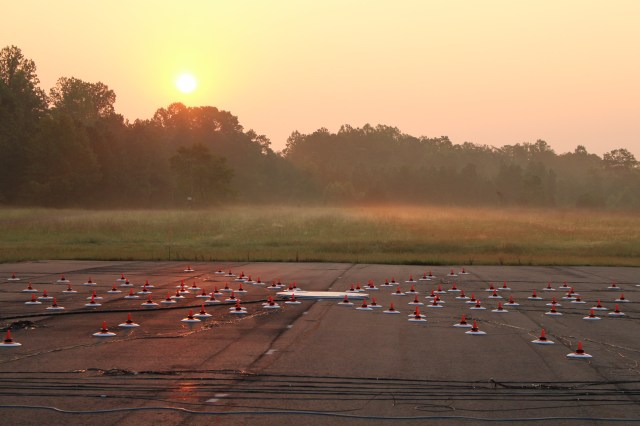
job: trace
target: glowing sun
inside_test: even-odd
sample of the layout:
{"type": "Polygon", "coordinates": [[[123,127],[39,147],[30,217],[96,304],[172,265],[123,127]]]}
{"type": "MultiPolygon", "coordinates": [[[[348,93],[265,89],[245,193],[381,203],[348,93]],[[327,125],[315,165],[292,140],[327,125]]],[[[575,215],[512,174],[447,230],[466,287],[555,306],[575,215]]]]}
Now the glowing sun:
{"type": "Polygon", "coordinates": [[[179,76],[176,81],[176,86],[181,92],[186,93],[190,93],[195,90],[196,86],[197,86],[197,82],[194,76],[188,73],[184,73],[179,76]]]}

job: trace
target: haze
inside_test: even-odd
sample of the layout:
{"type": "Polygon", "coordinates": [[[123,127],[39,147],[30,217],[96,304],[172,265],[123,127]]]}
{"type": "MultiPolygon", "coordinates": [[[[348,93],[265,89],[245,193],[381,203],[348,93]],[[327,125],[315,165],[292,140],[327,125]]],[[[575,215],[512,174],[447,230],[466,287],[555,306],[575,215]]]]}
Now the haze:
{"type": "Polygon", "coordinates": [[[190,106],[212,105],[237,115],[244,127],[269,136],[275,149],[282,149],[291,131],[310,132],[323,127],[336,132],[342,123],[360,127],[366,123],[396,126],[408,134],[431,136],[448,135],[456,144],[466,141],[497,146],[544,139],[558,152],[573,151],[578,144],[599,155],[623,146],[640,158],[640,80],[640,25],[640,1],[364,1],[342,0],[308,1],[193,1],[189,2],[115,1],[98,3],[68,0],[12,2],[3,5],[3,24],[0,28],[1,46],[16,45],[37,64],[42,88],[48,91],[62,75],[106,84],[117,93],[116,110],[130,120],[150,118],[156,110],[178,100],[190,106]],[[173,82],[182,72],[190,72],[198,79],[198,88],[191,94],[180,93],[173,82]]]}

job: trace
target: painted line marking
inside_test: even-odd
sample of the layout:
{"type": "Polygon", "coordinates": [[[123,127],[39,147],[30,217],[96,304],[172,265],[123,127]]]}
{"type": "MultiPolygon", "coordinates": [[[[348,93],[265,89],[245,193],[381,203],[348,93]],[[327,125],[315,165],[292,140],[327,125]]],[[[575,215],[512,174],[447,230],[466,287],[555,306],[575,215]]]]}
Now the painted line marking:
{"type": "Polygon", "coordinates": [[[214,395],[215,398],[210,399],[205,402],[213,403],[218,402],[220,398],[223,398],[228,396],[228,394],[220,393],[218,393],[214,395]]]}

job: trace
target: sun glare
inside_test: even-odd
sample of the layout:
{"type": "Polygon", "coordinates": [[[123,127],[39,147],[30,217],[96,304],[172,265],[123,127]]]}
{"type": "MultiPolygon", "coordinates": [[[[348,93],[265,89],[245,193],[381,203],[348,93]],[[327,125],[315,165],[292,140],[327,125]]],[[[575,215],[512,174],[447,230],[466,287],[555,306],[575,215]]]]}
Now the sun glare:
{"type": "Polygon", "coordinates": [[[196,86],[197,86],[197,82],[194,76],[190,74],[186,73],[179,76],[176,81],[176,86],[181,92],[186,93],[190,93],[195,90],[196,86]]]}

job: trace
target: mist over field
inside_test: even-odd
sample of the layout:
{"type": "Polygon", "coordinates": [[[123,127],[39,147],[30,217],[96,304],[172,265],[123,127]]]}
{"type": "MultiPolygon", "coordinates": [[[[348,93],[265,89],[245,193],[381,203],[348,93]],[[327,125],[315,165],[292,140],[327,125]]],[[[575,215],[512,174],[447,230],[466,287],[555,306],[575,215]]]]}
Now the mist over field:
{"type": "Polygon", "coordinates": [[[254,205],[184,210],[138,210],[22,209],[10,208],[0,209],[0,259],[5,261],[49,259],[231,261],[300,261],[440,265],[617,265],[640,266],[640,217],[635,213],[517,208],[507,209],[485,208],[393,206],[325,207],[259,206],[254,205]]]}

